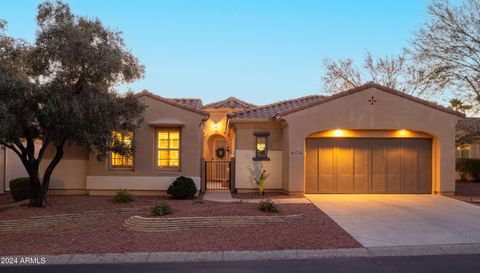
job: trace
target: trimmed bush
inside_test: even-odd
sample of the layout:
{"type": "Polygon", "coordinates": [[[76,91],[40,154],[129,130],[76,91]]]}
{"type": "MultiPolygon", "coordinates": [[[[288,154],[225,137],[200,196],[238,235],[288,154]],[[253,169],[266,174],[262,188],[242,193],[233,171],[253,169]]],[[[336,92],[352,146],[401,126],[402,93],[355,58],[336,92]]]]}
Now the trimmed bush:
{"type": "Polygon", "coordinates": [[[31,193],[30,178],[28,177],[22,177],[20,178],[16,178],[10,181],[9,184],[10,191],[14,200],[17,201],[22,201],[30,198],[31,193]]]}
{"type": "Polygon", "coordinates": [[[128,203],[134,201],[134,196],[125,189],[120,189],[122,190],[119,190],[115,196],[114,195],[113,201],[117,203],[128,203]]]}
{"type": "Polygon", "coordinates": [[[279,210],[277,206],[276,206],[272,200],[266,199],[268,200],[261,200],[258,206],[258,208],[260,211],[267,212],[279,212],[279,210]]]}
{"type": "Polygon", "coordinates": [[[156,205],[151,208],[150,212],[151,216],[160,216],[167,215],[172,213],[172,210],[170,206],[166,204],[159,204],[161,205],[156,205]]]}
{"type": "Polygon", "coordinates": [[[195,185],[194,181],[190,178],[182,176],[180,176],[170,185],[167,191],[168,194],[171,195],[171,198],[176,199],[193,199],[197,191],[196,185],[195,185]]]}
{"type": "Polygon", "coordinates": [[[476,181],[480,181],[480,159],[463,158],[460,158],[456,159],[456,171],[460,173],[460,177],[463,182],[469,178],[470,178],[476,181]]]}

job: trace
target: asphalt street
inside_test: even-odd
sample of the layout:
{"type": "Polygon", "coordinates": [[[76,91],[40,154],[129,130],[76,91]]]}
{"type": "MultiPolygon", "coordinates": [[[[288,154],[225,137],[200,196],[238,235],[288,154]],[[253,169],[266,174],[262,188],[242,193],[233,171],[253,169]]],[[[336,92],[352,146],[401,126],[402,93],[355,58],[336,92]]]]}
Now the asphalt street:
{"type": "Polygon", "coordinates": [[[35,272],[102,273],[140,272],[145,273],[153,272],[210,273],[234,273],[238,272],[247,273],[251,272],[282,273],[323,272],[336,273],[352,272],[359,273],[397,273],[421,273],[475,273],[480,272],[480,255],[448,255],[444,256],[418,256],[359,258],[344,258],[313,260],[261,261],[221,262],[189,263],[165,263],[125,264],[59,265],[25,266],[0,267],[2,273],[19,272],[26,273],[35,272]]]}

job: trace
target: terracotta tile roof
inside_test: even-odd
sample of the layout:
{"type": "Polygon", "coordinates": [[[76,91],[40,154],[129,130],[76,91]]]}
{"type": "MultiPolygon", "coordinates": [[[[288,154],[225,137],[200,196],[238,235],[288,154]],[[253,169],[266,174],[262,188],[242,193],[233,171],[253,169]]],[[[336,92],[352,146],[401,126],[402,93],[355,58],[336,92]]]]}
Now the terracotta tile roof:
{"type": "Polygon", "coordinates": [[[144,90],[136,95],[139,97],[147,97],[166,103],[186,110],[206,116],[210,116],[208,115],[210,114],[202,110],[201,105],[201,100],[200,102],[200,106],[198,105],[199,101],[193,102],[198,99],[175,99],[165,98],[158,95],[152,93],[147,90],[144,90]]]}
{"type": "Polygon", "coordinates": [[[193,98],[173,98],[171,99],[179,103],[201,110],[203,110],[203,104],[201,99],[193,98]]]}
{"type": "Polygon", "coordinates": [[[369,82],[362,85],[324,98],[323,100],[319,100],[306,103],[298,107],[294,107],[281,112],[279,112],[277,116],[284,116],[307,108],[323,103],[342,97],[362,91],[371,88],[375,88],[382,91],[405,98],[432,108],[451,114],[461,117],[465,117],[465,114],[429,101],[421,99],[416,97],[394,89],[374,83],[375,82],[369,82]]]}
{"type": "Polygon", "coordinates": [[[278,114],[282,112],[290,109],[294,109],[310,103],[323,100],[326,97],[319,95],[310,95],[312,96],[307,96],[278,102],[242,111],[235,112],[228,115],[231,118],[275,118],[278,114]]]}
{"type": "Polygon", "coordinates": [[[469,117],[462,120],[460,120],[457,126],[457,129],[467,130],[472,132],[475,135],[480,135],[480,118],[477,118],[469,117]]]}
{"type": "Polygon", "coordinates": [[[252,108],[257,107],[256,105],[249,103],[234,97],[228,97],[227,99],[211,103],[204,106],[204,109],[248,109],[252,108]]]}

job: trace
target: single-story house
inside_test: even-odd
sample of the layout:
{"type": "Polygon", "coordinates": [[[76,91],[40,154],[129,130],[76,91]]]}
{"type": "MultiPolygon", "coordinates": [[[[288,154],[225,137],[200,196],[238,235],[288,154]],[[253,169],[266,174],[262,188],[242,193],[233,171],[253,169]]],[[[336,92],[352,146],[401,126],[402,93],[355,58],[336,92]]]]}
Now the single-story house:
{"type": "Polygon", "coordinates": [[[469,139],[465,139],[466,143],[457,143],[456,152],[456,158],[480,158],[480,118],[476,117],[468,117],[459,121],[457,126],[458,138],[467,135],[469,139]]]}
{"type": "MultiPolygon", "coordinates": [[[[181,175],[193,178],[199,190],[228,189],[234,191],[251,191],[256,189],[255,179],[264,170],[270,174],[265,185],[266,190],[286,192],[290,194],[319,193],[418,193],[453,194],[455,190],[455,128],[464,115],[453,110],[374,83],[367,84],[329,96],[313,95],[259,106],[231,97],[221,101],[205,105],[198,99],[169,99],[144,91],[138,94],[139,99],[147,105],[144,125],[134,132],[124,135],[113,132],[113,136],[129,143],[135,142],[136,152],[131,158],[112,153],[105,161],[97,161],[96,156],[72,145],[66,148],[66,155],[52,175],[51,193],[74,194],[110,194],[124,188],[138,194],[163,193],[177,176],[181,175]]],[[[8,180],[25,174],[20,164],[11,151],[3,150],[1,177],[2,189],[8,190],[8,180]]]]}

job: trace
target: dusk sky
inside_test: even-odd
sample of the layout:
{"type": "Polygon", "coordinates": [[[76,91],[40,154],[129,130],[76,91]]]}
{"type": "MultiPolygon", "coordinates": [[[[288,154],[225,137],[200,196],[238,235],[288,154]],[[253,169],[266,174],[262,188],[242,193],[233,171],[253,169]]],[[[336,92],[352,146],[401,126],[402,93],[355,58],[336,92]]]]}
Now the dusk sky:
{"type": "MultiPolygon", "coordinates": [[[[375,56],[398,54],[413,37],[413,32],[426,20],[426,7],[430,1],[418,0],[387,1],[383,0],[360,1],[356,0],[322,1],[243,0],[239,1],[185,1],[179,0],[163,1],[76,0],[67,1],[75,14],[91,17],[98,17],[106,26],[123,32],[127,47],[146,67],[145,78],[127,86],[120,86],[119,90],[130,88],[137,92],[146,89],[165,97],[200,97],[206,103],[232,96],[257,104],[262,104],[321,92],[321,78],[324,58],[352,58],[358,63],[364,56],[367,49],[375,56]]],[[[17,1],[1,1],[0,17],[8,21],[7,34],[34,42],[36,27],[35,19],[37,6],[42,1],[21,0],[17,1]]]]}

